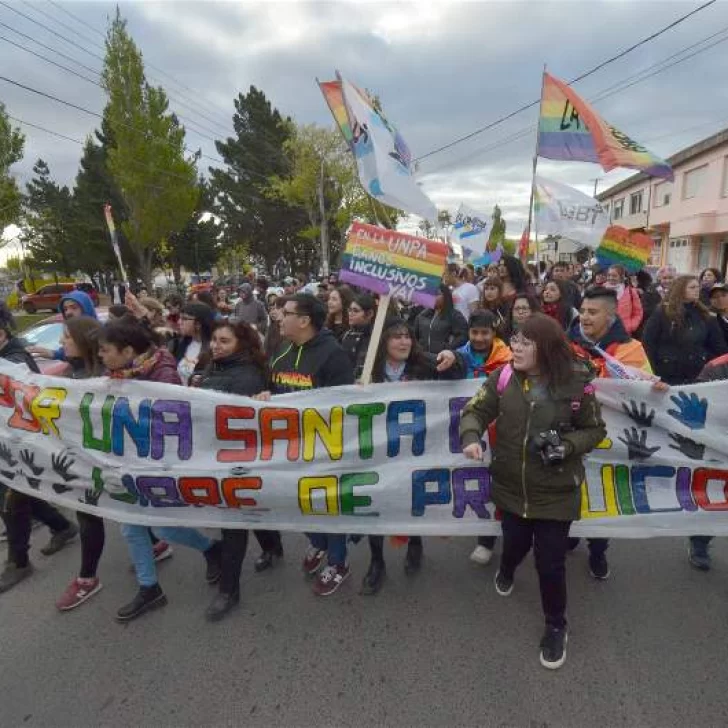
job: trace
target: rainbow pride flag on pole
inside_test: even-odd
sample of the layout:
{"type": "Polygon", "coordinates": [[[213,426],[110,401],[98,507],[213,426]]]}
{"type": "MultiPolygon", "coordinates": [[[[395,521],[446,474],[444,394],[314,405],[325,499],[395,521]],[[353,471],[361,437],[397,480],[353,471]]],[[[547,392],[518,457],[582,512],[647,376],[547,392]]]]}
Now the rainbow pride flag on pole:
{"type": "Polygon", "coordinates": [[[595,252],[598,264],[603,267],[608,267],[612,265],[622,265],[631,273],[635,273],[643,268],[648,263],[654,244],[653,239],[644,233],[628,230],[622,226],[613,225],[607,228],[600,244],[595,252]]]}
{"type": "Polygon", "coordinates": [[[555,160],[592,162],[600,164],[605,172],[621,167],[639,170],[653,176],[673,180],[674,176],[672,169],[666,161],[655,155],[600,117],[591,106],[562,81],[544,72],[543,91],[538,129],[538,156],[555,160]]]}

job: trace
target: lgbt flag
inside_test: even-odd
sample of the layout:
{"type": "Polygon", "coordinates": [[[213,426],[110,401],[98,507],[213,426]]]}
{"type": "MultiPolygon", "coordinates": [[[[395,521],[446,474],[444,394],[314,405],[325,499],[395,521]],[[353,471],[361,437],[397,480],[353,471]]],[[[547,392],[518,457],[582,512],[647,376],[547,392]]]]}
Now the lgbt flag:
{"type": "Polygon", "coordinates": [[[622,265],[631,273],[635,273],[644,267],[647,263],[654,245],[653,239],[644,233],[632,232],[623,227],[615,225],[608,227],[600,244],[595,253],[599,266],[608,267],[612,265],[622,265]]]}
{"type": "Polygon", "coordinates": [[[404,139],[397,129],[389,123],[380,110],[375,109],[370,98],[355,86],[337,75],[338,81],[318,83],[337,123],[354,154],[361,183],[367,193],[385,205],[418,215],[433,222],[437,221],[437,212],[435,206],[419,187],[414,179],[412,155],[404,139]]]}
{"type": "Polygon", "coordinates": [[[538,132],[538,156],[556,160],[593,162],[600,164],[606,172],[619,167],[636,169],[653,176],[674,180],[673,170],[668,163],[655,155],[601,118],[591,106],[562,81],[544,72],[544,81],[538,132]]]}
{"type": "Polygon", "coordinates": [[[476,211],[465,204],[461,204],[457,210],[451,233],[451,241],[456,243],[470,250],[471,256],[480,255],[485,252],[489,237],[489,231],[490,223],[487,215],[476,211]]]}
{"type": "Polygon", "coordinates": [[[353,140],[353,135],[343,96],[341,81],[337,80],[333,81],[321,82],[317,80],[318,85],[341,132],[348,145],[351,147],[353,140]]]}

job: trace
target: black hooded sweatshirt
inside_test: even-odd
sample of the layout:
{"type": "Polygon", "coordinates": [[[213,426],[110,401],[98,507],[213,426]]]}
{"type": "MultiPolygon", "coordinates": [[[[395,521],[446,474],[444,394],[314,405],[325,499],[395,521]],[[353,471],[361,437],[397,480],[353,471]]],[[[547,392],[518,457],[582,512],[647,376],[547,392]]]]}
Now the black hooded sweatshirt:
{"type": "Polygon", "coordinates": [[[270,362],[271,376],[270,390],[272,394],[279,394],[352,384],[354,383],[354,368],[351,360],[330,331],[323,329],[306,343],[300,346],[290,342],[284,342],[270,362]]]}

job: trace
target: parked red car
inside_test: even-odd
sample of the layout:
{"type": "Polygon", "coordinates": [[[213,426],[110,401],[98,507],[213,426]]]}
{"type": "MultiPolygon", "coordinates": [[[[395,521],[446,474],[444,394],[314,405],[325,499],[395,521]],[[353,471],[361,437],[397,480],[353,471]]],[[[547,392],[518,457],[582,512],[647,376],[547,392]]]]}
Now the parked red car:
{"type": "Polygon", "coordinates": [[[87,293],[92,300],[95,306],[99,306],[99,294],[91,283],[80,282],[82,283],[64,283],[50,284],[43,286],[35,293],[24,295],[21,300],[22,307],[27,313],[32,314],[42,310],[46,310],[57,311],[63,296],[75,290],[79,290],[87,293]]]}

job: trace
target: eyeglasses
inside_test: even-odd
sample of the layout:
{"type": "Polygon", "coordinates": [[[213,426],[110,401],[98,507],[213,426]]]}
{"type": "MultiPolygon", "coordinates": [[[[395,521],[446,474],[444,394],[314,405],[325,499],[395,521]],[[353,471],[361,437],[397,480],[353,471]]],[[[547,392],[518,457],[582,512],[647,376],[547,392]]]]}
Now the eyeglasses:
{"type": "Polygon", "coordinates": [[[358,307],[350,306],[348,310],[350,314],[356,314],[363,313],[363,309],[362,309],[358,307]]]}
{"type": "Polygon", "coordinates": [[[521,335],[517,335],[511,338],[511,347],[516,346],[522,347],[526,348],[534,346],[534,342],[521,335]]]}
{"type": "Polygon", "coordinates": [[[517,306],[513,308],[513,312],[516,313],[528,313],[531,311],[530,307],[526,306],[517,306]]]}
{"type": "Polygon", "coordinates": [[[302,314],[296,311],[292,311],[283,309],[282,314],[284,318],[292,316],[304,316],[307,314],[302,314]]]}

